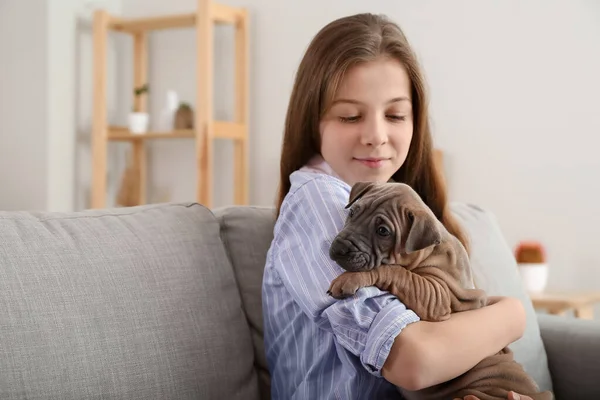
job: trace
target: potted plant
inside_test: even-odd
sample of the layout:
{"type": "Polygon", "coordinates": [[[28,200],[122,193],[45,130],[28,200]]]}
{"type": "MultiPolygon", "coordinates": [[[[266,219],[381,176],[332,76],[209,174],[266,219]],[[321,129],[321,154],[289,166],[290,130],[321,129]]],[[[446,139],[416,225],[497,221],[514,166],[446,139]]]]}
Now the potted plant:
{"type": "Polygon", "coordinates": [[[178,130],[182,130],[193,129],[194,125],[194,113],[192,108],[189,103],[181,102],[175,114],[174,123],[174,128],[178,130]]]}
{"type": "MultiPolygon", "coordinates": [[[[136,108],[135,104],[139,103],[134,100],[134,106],[132,111],[129,116],[129,128],[130,132],[138,134],[147,132],[149,124],[149,115],[147,112],[143,112],[136,108]]],[[[145,84],[140,87],[134,88],[134,94],[136,98],[137,98],[146,94],[149,92],[149,88],[147,84],[145,84]]]]}
{"type": "Polygon", "coordinates": [[[534,293],[538,293],[543,292],[546,286],[549,272],[545,248],[542,244],[536,241],[522,241],[515,247],[515,256],[520,275],[527,291],[534,293]]]}

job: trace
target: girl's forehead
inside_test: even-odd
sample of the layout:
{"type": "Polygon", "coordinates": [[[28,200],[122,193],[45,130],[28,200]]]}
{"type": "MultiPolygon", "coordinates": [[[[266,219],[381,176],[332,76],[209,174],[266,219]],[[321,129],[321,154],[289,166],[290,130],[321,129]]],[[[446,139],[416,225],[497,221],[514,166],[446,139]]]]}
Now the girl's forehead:
{"type": "Polygon", "coordinates": [[[403,64],[393,59],[387,59],[363,63],[356,65],[345,72],[341,80],[333,97],[334,102],[344,101],[347,102],[358,102],[361,100],[353,97],[360,93],[375,93],[392,96],[388,99],[397,99],[401,98],[410,99],[411,88],[409,76],[403,64]]]}
{"type": "Polygon", "coordinates": [[[345,92],[361,88],[366,89],[370,87],[377,87],[384,88],[389,87],[397,89],[410,89],[410,79],[403,64],[395,59],[387,59],[385,60],[377,60],[359,64],[347,70],[341,78],[339,86],[337,88],[337,96],[341,95],[345,92]]]}

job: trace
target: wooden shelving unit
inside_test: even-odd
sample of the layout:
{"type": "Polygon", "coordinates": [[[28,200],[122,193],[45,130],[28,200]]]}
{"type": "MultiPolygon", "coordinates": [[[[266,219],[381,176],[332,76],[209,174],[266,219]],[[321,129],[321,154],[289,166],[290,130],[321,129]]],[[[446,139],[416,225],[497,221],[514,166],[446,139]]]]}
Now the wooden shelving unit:
{"type": "MultiPolygon", "coordinates": [[[[163,139],[196,139],[197,183],[197,202],[212,208],[213,178],[213,139],[228,139],[234,141],[234,203],[241,205],[248,203],[248,26],[248,14],[245,9],[227,6],[208,0],[198,0],[196,12],[178,15],[170,15],[128,19],[109,14],[103,10],[97,10],[94,15],[93,31],[94,55],[93,66],[94,85],[92,157],[93,168],[92,187],[92,209],[105,207],[107,188],[107,146],[110,141],[123,141],[131,143],[138,182],[136,189],[137,204],[144,204],[146,191],[146,140],[163,139]],[[107,119],[106,91],[107,83],[107,38],[111,31],[126,33],[133,36],[134,86],[139,87],[147,82],[148,32],[156,30],[195,27],[197,38],[197,103],[194,113],[194,129],[165,132],[149,132],[142,134],[131,134],[126,127],[109,126],[107,119]],[[232,24],[235,29],[235,121],[214,121],[213,115],[213,24],[232,24]]],[[[146,97],[134,98],[136,108],[141,111],[147,111],[146,97]]]]}

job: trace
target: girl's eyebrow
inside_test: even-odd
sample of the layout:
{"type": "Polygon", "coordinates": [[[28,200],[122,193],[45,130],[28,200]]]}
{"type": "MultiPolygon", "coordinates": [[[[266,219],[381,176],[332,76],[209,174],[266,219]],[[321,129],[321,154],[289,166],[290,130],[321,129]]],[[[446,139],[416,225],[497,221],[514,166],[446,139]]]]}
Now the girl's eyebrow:
{"type": "MultiPolygon", "coordinates": [[[[359,104],[363,104],[360,101],[353,99],[339,98],[341,99],[337,99],[331,104],[333,105],[341,103],[359,104]]],[[[401,97],[396,97],[391,99],[386,103],[389,104],[397,102],[406,101],[410,102],[409,98],[405,96],[399,96],[401,97]]]]}

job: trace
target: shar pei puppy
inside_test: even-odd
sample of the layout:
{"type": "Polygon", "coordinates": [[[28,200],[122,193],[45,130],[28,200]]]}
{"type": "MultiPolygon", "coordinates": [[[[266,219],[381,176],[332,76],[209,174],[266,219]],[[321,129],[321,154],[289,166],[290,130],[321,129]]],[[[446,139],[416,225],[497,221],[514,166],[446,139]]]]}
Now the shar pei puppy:
{"type": "MultiPolygon", "coordinates": [[[[456,237],[450,234],[416,192],[408,185],[401,183],[383,183],[359,182],[352,186],[348,206],[350,211],[344,226],[332,243],[329,256],[346,271],[331,282],[328,292],[334,298],[341,299],[354,295],[358,289],[368,286],[375,286],[394,295],[423,320],[430,321],[441,321],[449,318],[450,314],[483,307],[488,303],[486,293],[472,284],[471,271],[467,251],[456,237]]],[[[512,351],[507,347],[498,353],[483,360],[469,371],[449,381],[418,391],[399,389],[406,398],[418,400],[463,398],[471,393],[482,400],[497,400],[506,399],[510,390],[538,400],[550,400],[555,397],[548,391],[541,393],[534,381],[514,358],[512,351]]]]}

